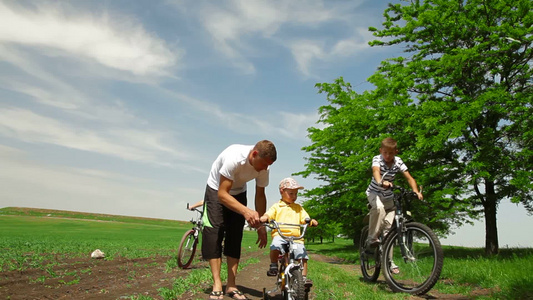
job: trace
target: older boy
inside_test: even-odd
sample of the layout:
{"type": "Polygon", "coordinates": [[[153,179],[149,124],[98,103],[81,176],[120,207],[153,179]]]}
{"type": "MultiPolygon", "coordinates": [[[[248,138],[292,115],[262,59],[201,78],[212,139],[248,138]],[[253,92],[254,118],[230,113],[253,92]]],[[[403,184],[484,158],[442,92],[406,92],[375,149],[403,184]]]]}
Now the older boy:
{"type": "MultiPolygon", "coordinates": [[[[398,152],[396,139],[388,137],[381,142],[380,155],[373,157],[372,164],[372,172],[373,176],[371,182],[366,191],[368,200],[371,207],[370,212],[369,231],[367,243],[371,247],[377,247],[379,244],[379,236],[382,231],[386,233],[390,230],[394,218],[395,210],[393,198],[393,193],[391,189],[397,173],[402,172],[412,190],[417,194],[419,199],[422,200],[423,196],[419,191],[415,180],[408,171],[406,166],[399,156],[395,156],[398,152]]],[[[399,273],[398,267],[394,265],[390,269],[395,273],[399,273]]]]}

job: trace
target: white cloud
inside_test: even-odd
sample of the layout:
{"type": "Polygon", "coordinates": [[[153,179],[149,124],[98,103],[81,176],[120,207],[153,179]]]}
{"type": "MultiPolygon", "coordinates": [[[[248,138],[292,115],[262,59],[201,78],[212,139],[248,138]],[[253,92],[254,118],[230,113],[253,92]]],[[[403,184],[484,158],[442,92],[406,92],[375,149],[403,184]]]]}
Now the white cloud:
{"type": "Polygon", "coordinates": [[[41,47],[41,51],[45,53],[51,50],[50,55],[80,56],[95,61],[109,68],[130,72],[139,76],[164,75],[169,75],[169,69],[175,65],[180,57],[182,50],[176,49],[170,50],[163,40],[150,34],[139,24],[122,16],[103,13],[95,15],[76,13],[68,13],[59,6],[40,6],[34,11],[10,8],[4,3],[0,3],[0,19],[5,26],[0,26],[0,44],[12,44],[33,47],[41,47]]]}
{"type": "Polygon", "coordinates": [[[326,53],[324,52],[322,43],[318,41],[303,40],[294,43],[290,45],[290,47],[293,57],[297,63],[298,69],[305,77],[317,77],[312,73],[310,65],[316,60],[322,60],[326,57],[326,53]]]}
{"type": "Polygon", "coordinates": [[[209,120],[215,120],[216,123],[229,129],[233,132],[247,134],[270,135],[275,135],[280,134],[291,139],[298,140],[306,140],[307,133],[306,129],[313,126],[317,128],[316,121],[320,118],[317,111],[307,114],[302,113],[296,114],[283,111],[279,111],[275,113],[267,114],[263,113],[260,117],[253,115],[224,110],[223,107],[216,103],[202,100],[185,95],[170,92],[169,95],[187,104],[190,109],[200,112],[203,118],[209,120]]]}
{"type": "Polygon", "coordinates": [[[126,160],[167,166],[172,165],[177,160],[185,160],[191,157],[186,153],[178,151],[173,147],[162,142],[174,140],[170,133],[145,130],[127,129],[108,127],[97,130],[92,130],[85,127],[80,127],[73,124],[37,114],[31,111],[17,108],[5,108],[0,111],[0,135],[30,143],[47,143],[73,149],[87,151],[116,157],[126,160]]]}
{"type": "MultiPolygon", "coordinates": [[[[273,41],[282,47],[286,47],[295,36],[276,36],[282,26],[306,27],[313,28],[322,23],[337,21],[346,21],[341,7],[332,8],[323,1],[257,1],[235,0],[220,4],[206,5],[199,13],[204,26],[210,35],[218,50],[231,59],[235,66],[241,69],[246,73],[255,73],[255,67],[247,59],[256,55],[260,51],[257,46],[252,46],[251,40],[259,38],[273,41]]],[[[349,5],[358,5],[356,2],[349,5]]]]}

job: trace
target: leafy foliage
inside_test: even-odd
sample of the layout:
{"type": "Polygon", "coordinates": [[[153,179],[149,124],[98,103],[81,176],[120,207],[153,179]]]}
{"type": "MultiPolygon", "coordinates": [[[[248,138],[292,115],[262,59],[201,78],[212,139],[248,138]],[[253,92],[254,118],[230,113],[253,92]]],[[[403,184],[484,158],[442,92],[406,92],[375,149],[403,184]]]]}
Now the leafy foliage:
{"type": "Polygon", "coordinates": [[[406,55],[383,61],[377,71],[367,80],[375,86],[374,90],[357,93],[340,77],[332,83],[317,84],[318,92],[326,94],[329,104],[319,108],[323,129],[309,128],[309,136],[313,144],[302,149],[311,154],[304,171],[297,173],[305,177],[313,174],[328,184],[307,192],[306,208],[321,212],[322,218],[341,223],[345,233],[356,235],[366,210],[366,197],[364,193],[370,180],[371,158],[378,153],[379,142],[385,137],[391,136],[398,140],[402,158],[419,184],[423,184],[426,202],[413,208],[417,218],[443,234],[448,232],[452,224],[462,225],[474,218],[485,217],[487,236],[486,251],[495,254],[498,250],[496,218],[498,203],[505,198],[524,205],[529,213],[533,213],[533,135],[532,78],[533,4],[528,0],[477,0],[457,1],[437,0],[415,1],[390,4],[384,13],[383,29],[369,28],[381,40],[370,41],[371,46],[404,46],[406,55]]]}

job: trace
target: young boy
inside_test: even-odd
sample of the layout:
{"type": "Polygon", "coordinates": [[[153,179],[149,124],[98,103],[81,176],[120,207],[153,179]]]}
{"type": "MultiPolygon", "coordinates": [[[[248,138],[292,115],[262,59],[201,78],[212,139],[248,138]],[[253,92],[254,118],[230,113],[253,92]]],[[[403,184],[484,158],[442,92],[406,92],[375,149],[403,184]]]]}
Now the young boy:
{"type": "MultiPolygon", "coordinates": [[[[393,193],[391,189],[396,175],[399,171],[403,174],[412,190],[417,194],[419,199],[422,200],[423,196],[419,191],[415,179],[411,176],[401,158],[395,155],[398,153],[396,140],[389,137],[384,139],[381,143],[380,154],[372,158],[372,172],[373,176],[370,184],[366,191],[369,203],[371,207],[370,212],[369,231],[367,243],[369,247],[377,247],[379,244],[379,236],[382,231],[386,233],[390,230],[394,218],[395,210],[393,198],[393,193]]],[[[398,267],[394,265],[390,269],[395,273],[399,273],[398,267]]]]}
{"type": "MultiPolygon", "coordinates": [[[[301,205],[295,203],[298,194],[298,190],[304,188],[297,183],[293,178],[285,178],[280,182],[279,187],[281,196],[281,200],[275,204],[260,218],[260,222],[264,223],[273,219],[277,222],[295,224],[305,224],[305,219],[310,217],[301,205]]],[[[273,230],[271,234],[272,236],[272,242],[270,248],[270,257],[271,263],[266,275],[270,276],[276,276],[278,271],[277,261],[279,256],[282,251],[282,245],[288,243],[280,237],[277,231],[273,230]]],[[[295,251],[295,258],[303,260],[303,268],[302,273],[306,286],[312,286],[312,281],[307,279],[307,261],[309,258],[306,251],[303,240],[296,240],[297,249],[295,251]]],[[[283,234],[290,236],[299,236],[300,232],[299,228],[290,228],[291,233],[283,234]]],[[[308,225],[313,226],[317,226],[318,222],[313,218],[308,225]]]]}

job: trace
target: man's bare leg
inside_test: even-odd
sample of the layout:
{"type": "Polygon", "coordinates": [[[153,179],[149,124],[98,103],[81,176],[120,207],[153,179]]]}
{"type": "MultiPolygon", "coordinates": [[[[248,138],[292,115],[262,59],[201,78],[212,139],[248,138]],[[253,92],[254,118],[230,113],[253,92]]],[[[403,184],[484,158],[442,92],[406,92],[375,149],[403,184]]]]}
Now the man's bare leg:
{"type": "MultiPolygon", "coordinates": [[[[228,280],[226,288],[226,293],[233,292],[231,291],[237,290],[236,282],[236,278],[239,261],[239,259],[227,256],[228,274],[228,280]]],[[[247,298],[243,295],[242,295],[242,299],[246,299],[247,298]]],[[[240,297],[236,299],[240,299],[241,297],[240,297]]],[[[239,296],[234,296],[237,297],[239,296]]]]}
{"type": "Polygon", "coordinates": [[[221,265],[222,259],[220,258],[215,258],[213,259],[209,259],[209,263],[211,270],[213,281],[213,291],[222,291],[222,284],[220,275],[221,269],[221,265]]]}

